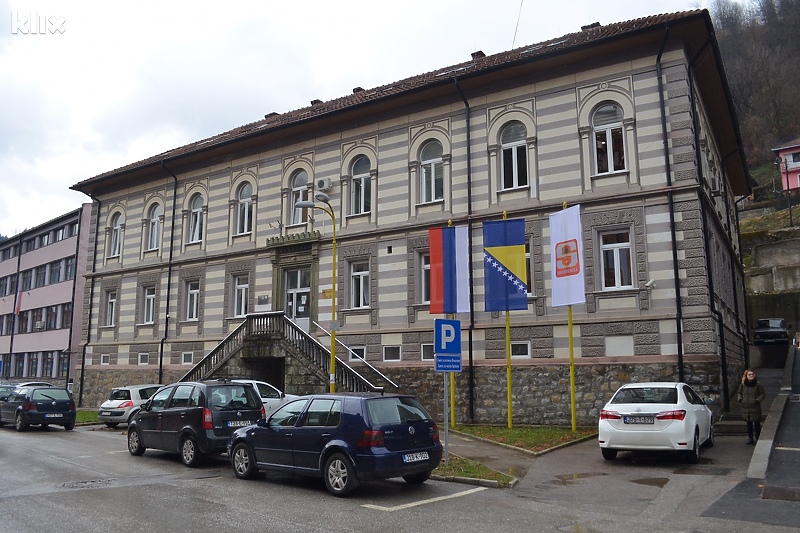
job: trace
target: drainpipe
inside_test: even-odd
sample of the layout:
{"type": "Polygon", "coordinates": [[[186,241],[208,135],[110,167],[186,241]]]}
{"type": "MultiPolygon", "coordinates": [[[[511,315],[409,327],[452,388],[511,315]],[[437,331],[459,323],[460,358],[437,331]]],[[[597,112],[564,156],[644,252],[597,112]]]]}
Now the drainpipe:
{"type": "Polygon", "coordinates": [[[4,370],[6,377],[11,377],[11,361],[14,354],[13,347],[19,316],[16,312],[19,299],[21,295],[21,289],[20,270],[22,250],[22,232],[17,237],[18,242],[17,249],[17,263],[15,276],[16,276],[17,283],[14,298],[14,302],[15,318],[11,328],[11,335],[9,341],[9,353],[8,368],[4,370]]]}
{"type": "Polygon", "coordinates": [[[83,407],[84,379],[85,374],[86,354],[90,342],[92,327],[92,315],[91,308],[94,302],[94,295],[96,283],[96,279],[97,247],[101,215],[102,201],[90,195],[93,201],[97,203],[97,208],[95,220],[95,225],[94,248],[92,252],[92,259],[90,291],[88,316],[87,323],[87,338],[82,348],[78,407],[83,407]]]}
{"type": "MultiPolygon", "coordinates": [[[[68,387],[70,378],[70,373],[72,361],[72,347],[74,324],[75,299],[77,282],[77,269],[80,247],[82,243],[80,237],[81,233],[81,229],[83,206],[78,212],[78,229],[76,237],[75,262],[76,274],[73,276],[72,293],[71,301],[73,302],[72,310],[73,318],[69,333],[67,349],[68,355],[68,361],[65,387],[68,387]]],[[[62,357],[65,352],[62,351],[62,357]]]]}
{"type": "Polygon", "coordinates": [[[679,381],[684,382],[683,340],[682,333],[682,303],[680,291],[681,287],[679,275],[678,248],[677,236],[675,226],[674,203],[674,194],[672,190],[672,184],[670,158],[668,138],[662,66],[661,59],[669,37],[670,27],[666,26],[662,44],[657,57],[656,63],[662,126],[662,132],[664,147],[664,155],[668,193],[667,191],[669,210],[671,242],[672,247],[673,273],[675,284],[676,312],[676,322],[679,381]]]}
{"type": "Polygon", "coordinates": [[[158,382],[163,383],[163,367],[164,345],[168,337],[170,313],[169,312],[171,290],[173,259],[175,218],[178,180],[177,176],[165,165],[165,161],[161,160],[161,165],[164,170],[171,175],[174,181],[173,188],[171,226],[169,244],[167,291],[165,299],[166,305],[166,312],[164,330],[164,334],[160,342],[159,363],[158,382]]]}
{"type": "MultiPolygon", "coordinates": [[[[750,368],[749,337],[749,332],[747,329],[746,324],[750,324],[748,317],[748,308],[746,294],[745,295],[743,303],[745,319],[744,321],[745,327],[745,331],[741,332],[742,321],[738,317],[738,305],[737,308],[737,322],[740,334],[742,337],[745,361],[745,368],[750,368]]],[[[736,216],[736,228],[740,227],[739,215],[738,208],[733,210],[736,216]]],[[[741,242],[741,235],[738,233],[738,248],[740,252],[740,258],[742,249],[741,242]]],[[[744,196],[735,202],[737,204],[746,198],[744,196]]]]}
{"type": "Polygon", "coordinates": [[[473,334],[475,327],[475,308],[473,284],[474,277],[473,262],[471,257],[473,246],[472,196],[471,153],[471,109],[469,103],[462,90],[456,77],[454,80],[456,89],[465,104],[466,138],[467,150],[467,184],[468,206],[467,218],[468,230],[468,249],[470,250],[469,275],[470,322],[468,332],[468,356],[469,366],[468,370],[469,406],[468,414],[470,423],[474,422],[474,397],[475,393],[474,386],[473,343],[473,334]]]}

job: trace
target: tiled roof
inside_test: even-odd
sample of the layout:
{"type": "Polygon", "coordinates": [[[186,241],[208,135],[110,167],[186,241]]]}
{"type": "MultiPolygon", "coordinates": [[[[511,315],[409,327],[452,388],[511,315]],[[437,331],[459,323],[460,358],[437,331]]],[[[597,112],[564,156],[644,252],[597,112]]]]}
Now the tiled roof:
{"type": "Polygon", "coordinates": [[[92,184],[144,167],[156,165],[188,155],[197,153],[294,124],[300,123],[403,94],[447,83],[452,84],[455,78],[463,79],[520,63],[535,61],[546,57],[577,50],[592,45],[627,37],[675,22],[682,22],[687,19],[708,16],[704,10],[694,10],[684,12],[655,15],[628,21],[603,25],[590,25],[581,31],[546,41],[483,57],[475,57],[468,61],[371,89],[356,91],[352,94],[281,114],[269,114],[263,119],[151,157],[85,180],[70,188],[85,192],[94,188],[92,184]]]}
{"type": "Polygon", "coordinates": [[[797,138],[782,145],[772,149],[774,151],[778,151],[790,148],[793,148],[800,147],[800,138],[797,138]]]}

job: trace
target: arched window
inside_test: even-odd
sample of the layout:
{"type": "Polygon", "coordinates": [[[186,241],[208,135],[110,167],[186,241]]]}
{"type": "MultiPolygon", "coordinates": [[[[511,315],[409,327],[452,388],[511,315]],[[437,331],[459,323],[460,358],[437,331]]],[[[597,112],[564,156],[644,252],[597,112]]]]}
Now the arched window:
{"type": "Polygon", "coordinates": [[[592,117],[593,141],[595,151],[596,173],[600,174],[625,170],[625,151],[623,131],[623,113],[620,107],[612,103],[607,103],[600,106],[594,113],[592,117]]]}
{"type": "Polygon", "coordinates": [[[502,189],[509,189],[527,186],[528,182],[527,153],[526,141],[527,131],[525,127],[522,123],[515,121],[505,126],[501,132],[500,139],[502,154],[501,163],[502,189]]]}
{"type": "Polygon", "coordinates": [[[299,208],[294,207],[299,201],[308,201],[308,173],[304,170],[298,170],[293,176],[291,182],[291,191],[290,198],[292,209],[292,217],[291,224],[299,224],[307,222],[308,215],[307,208],[299,208]]]}
{"type": "Polygon", "coordinates": [[[148,214],[147,246],[147,250],[154,250],[159,248],[159,238],[161,230],[161,218],[162,212],[160,204],[155,204],[149,209],[148,214]]]}
{"type": "Polygon", "coordinates": [[[443,164],[442,158],[443,150],[441,143],[434,140],[425,144],[422,148],[420,154],[420,203],[427,203],[442,200],[444,196],[444,187],[443,164]]]}
{"type": "Polygon", "coordinates": [[[361,214],[371,212],[371,193],[370,170],[370,162],[367,157],[361,156],[352,164],[351,201],[351,214],[361,214]]]}
{"type": "Polygon", "coordinates": [[[199,194],[195,194],[192,198],[190,202],[189,240],[190,244],[202,241],[203,231],[203,197],[199,194]]]}
{"type": "Polygon", "coordinates": [[[252,185],[248,182],[246,182],[239,187],[237,195],[238,202],[237,207],[236,233],[238,235],[252,232],[252,185]]]}
{"type": "Polygon", "coordinates": [[[108,253],[109,257],[116,257],[120,255],[121,245],[121,234],[122,216],[119,212],[112,216],[110,223],[110,234],[109,249],[108,253]]]}

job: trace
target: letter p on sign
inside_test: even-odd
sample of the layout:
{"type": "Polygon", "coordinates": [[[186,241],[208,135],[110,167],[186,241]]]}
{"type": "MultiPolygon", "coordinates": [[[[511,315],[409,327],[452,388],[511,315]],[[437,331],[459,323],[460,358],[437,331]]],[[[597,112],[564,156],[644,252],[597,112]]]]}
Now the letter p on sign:
{"type": "Polygon", "coordinates": [[[460,320],[435,319],[434,343],[434,354],[461,354],[461,335],[460,320]]]}

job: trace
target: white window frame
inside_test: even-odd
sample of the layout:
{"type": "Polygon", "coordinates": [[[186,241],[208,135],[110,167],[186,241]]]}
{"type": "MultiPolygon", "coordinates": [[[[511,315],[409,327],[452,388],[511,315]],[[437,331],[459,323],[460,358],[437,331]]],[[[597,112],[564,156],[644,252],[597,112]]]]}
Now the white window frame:
{"type": "Polygon", "coordinates": [[[295,207],[298,202],[308,200],[308,191],[309,175],[306,171],[301,169],[293,173],[291,180],[290,205],[291,218],[290,225],[298,225],[305,224],[308,220],[308,208],[299,208],[295,207]],[[304,175],[305,181],[300,180],[304,175]]]}
{"type": "Polygon", "coordinates": [[[252,229],[253,204],[252,199],[253,187],[250,182],[245,182],[238,188],[237,195],[237,202],[236,221],[235,225],[236,231],[236,235],[242,235],[251,233],[252,229]]]}
{"type": "Polygon", "coordinates": [[[435,361],[435,351],[433,343],[422,343],[420,346],[420,357],[422,361],[435,361]]]}
{"type": "Polygon", "coordinates": [[[421,156],[420,169],[420,203],[432,203],[444,200],[444,181],[443,148],[441,144],[438,140],[426,141],[420,152],[421,156]],[[424,153],[430,146],[438,145],[441,151],[440,156],[424,158],[424,153]],[[441,195],[437,196],[436,191],[436,186],[437,182],[441,182],[441,195]]]}
{"type": "Polygon", "coordinates": [[[501,177],[500,190],[507,190],[528,187],[530,182],[528,169],[527,138],[527,130],[521,122],[513,121],[505,125],[501,131],[500,135],[501,139],[500,175],[501,177]],[[507,142],[503,142],[503,137],[513,126],[518,126],[523,128],[523,138],[507,142]],[[511,169],[506,168],[506,157],[507,153],[511,158],[511,169]],[[524,161],[521,165],[519,161],[521,153],[524,161]],[[520,176],[521,172],[524,173],[524,184],[520,176]],[[507,177],[511,178],[510,183],[507,183],[507,177]],[[510,171],[510,176],[505,175],[510,171]]]}
{"type": "Polygon", "coordinates": [[[115,319],[117,303],[117,290],[106,291],[106,309],[105,326],[112,327],[115,325],[115,319]]]}
{"type": "Polygon", "coordinates": [[[350,264],[350,299],[351,309],[365,309],[370,307],[370,276],[369,259],[362,261],[355,261],[350,264]],[[362,271],[356,269],[364,267],[362,271]]]}
{"type": "Polygon", "coordinates": [[[420,285],[420,297],[421,303],[430,304],[431,284],[430,277],[431,275],[430,252],[420,254],[420,267],[422,275],[421,278],[422,281],[420,285]]]}
{"type": "Polygon", "coordinates": [[[531,346],[530,341],[511,341],[511,359],[531,359],[531,346]],[[515,353],[515,351],[520,352],[525,352],[523,353],[515,353]]]}
{"type": "Polygon", "coordinates": [[[147,251],[157,250],[159,248],[161,228],[161,208],[160,204],[155,204],[149,209],[148,214],[147,251]]]}
{"type": "Polygon", "coordinates": [[[366,360],[367,350],[366,346],[349,346],[350,350],[348,352],[349,357],[349,361],[362,362],[366,360]]]}
{"type": "Polygon", "coordinates": [[[110,365],[110,354],[101,354],[100,357],[100,365],[105,366],[110,365]]]}
{"type": "Polygon", "coordinates": [[[181,364],[184,365],[192,365],[193,363],[193,356],[194,356],[193,352],[189,351],[184,351],[181,355],[181,364]]]}
{"type": "Polygon", "coordinates": [[[402,359],[402,347],[398,345],[394,345],[390,346],[382,346],[382,357],[384,362],[400,362],[402,359]],[[395,356],[393,352],[397,352],[395,356]]]}
{"type": "Polygon", "coordinates": [[[603,109],[609,106],[613,106],[617,109],[620,116],[624,116],[622,107],[613,102],[606,102],[597,108],[592,115],[592,143],[594,158],[595,171],[597,175],[626,171],[627,169],[627,157],[625,141],[625,133],[622,120],[595,125],[595,119],[598,113],[603,109]],[[615,143],[618,142],[622,144],[622,165],[619,169],[614,166],[614,154],[616,150],[615,143]],[[605,154],[598,152],[598,146],[604,142],[606,143],[605,154]],[[602,162],[605,166],[606,170],[602,170],[602,162]],[[617,137],[616,142],[613,137],[617,137]]]}
{"type": "Polygon", "coordinates": [[[633,288],[634,272],[634,253],[632,239],[632,229],[628,227],[603,229],[597,232],[598,247],[600,255],[600,275],[602,286],[602,290],[607,291],[630,289],[633,288]],[[606,281],[607,259],[607,252],[610,252],[614,265],[614,285],[607,285],[606,281]],[[628,238],[627,242],[605,244],[603,240],[603,236],[621,233],[627,233],[628,238]],[[628,275],[630,282],[629,284],[623,284],[623,278],[620,258],[620,254],[627,250],[628,275]]]}
{"type": "Polygon", "coordinates": [[[188,239],[189,243],[197,243],[202,241],[203,235],[203,197],[198,193],[193,196],[190,202],[189,238],[188,239]]]}
{"type": "Polygon", "coordinates": [[[115,213],[111,219],[110,239],[109,248],[109,257],[119,257],[121,248],[121,219],[122,217],[120,213],[115,213]]]}
{"type": "Polygon", "coordinates": [[[156,289],[154,286],[143,287],[143,324],[154,324],[156,289]]]}
{"type": "Polygon", "coordinates": [[[138,365],[143,366],[149,365],[149,352],[140,352],[137,357],[138,361],[137,360],[138,365]]]}
{"type": "Polygon", "coordinates": [[[350,211],[352,215],[368,214],[371,210],[371,199],[370,160],[365,156],[359,156],[353,164],[352,169],[350,211]],[[355,168],[362,166],[363,161],[366,161],[366,170],[355,168]]]}
{"type": "Polygon", "coordinates": [[[199,308],[200,286],[200,282],[196,280],[194,281],[188,281],[186,285],[187,291],[186,321],[199,321],[199,308]]]}
{"type": "Polygon", "coordinates": [[[249,284],[249,275],[238,275],[234,277],[234,317],[246,317],[248,310],[249,284]]]}

